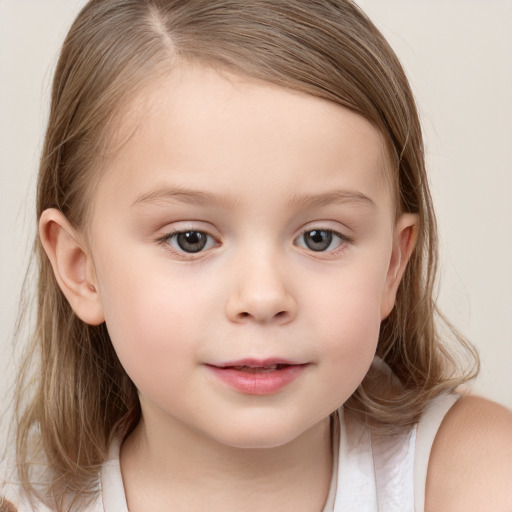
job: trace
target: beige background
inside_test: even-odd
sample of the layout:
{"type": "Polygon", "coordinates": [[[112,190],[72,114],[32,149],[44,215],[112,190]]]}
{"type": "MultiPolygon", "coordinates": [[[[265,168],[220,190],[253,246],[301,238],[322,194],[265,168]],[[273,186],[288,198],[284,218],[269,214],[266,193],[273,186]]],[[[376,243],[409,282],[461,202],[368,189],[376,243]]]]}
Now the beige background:
{"type": "MultiPolygon", "coordinates": [[[[440,302],[450,318],[478,347],[482,360],[482,372],[474,387],[478,392],[512,408],[512,199],[512,0],[360,0],[360,4],[386,35],[404,63],[417,97],[426,135],[428,160],[441,234],[442,264],[440,302]]],[[[7,406],[13,371],[10,359],[12,331],[32,236],[35,175],[46,115],[52,69],[56,61],[59,46],[74,15],[83,2],[78,0],[0,0],[0,326],[0,409],[7,406]]]]}

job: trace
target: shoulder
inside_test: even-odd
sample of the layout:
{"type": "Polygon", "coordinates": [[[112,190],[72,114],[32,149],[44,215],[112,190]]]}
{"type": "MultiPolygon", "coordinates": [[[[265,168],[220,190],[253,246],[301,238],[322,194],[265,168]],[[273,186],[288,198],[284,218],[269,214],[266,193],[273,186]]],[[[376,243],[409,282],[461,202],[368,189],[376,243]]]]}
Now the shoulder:
{"type": "Polygon", "coordinates": [[[5,483],[0,492],[0,512],[51,512],[51,510],[41,504],[30,501],[24,494],[19,485],[13,484],[5,485],[5,483]]]}
{"type": "MultiPolygon", "coordinates": [[[[35,494],[28,494],[21,483],[15,478],[9,477],[0,481],[0,512],[56,512],[56,507],[42,502],[35,494]]],[[[84,508],[84,512],[102,512],[103,508],[98,506],[97,501],[102,501],[99,499],[84,508]]]]}
{"type": "Polygon", "coordinates": [[[13,505],[13,504],[4,497],[0,496],[0,512],[17,512],[17,507],[13,505]]]}
{"type": "Polygon", "coordinates": [[[8,467],[2,469],[2,473],[0,480],[0,512],[51,512],[51,509],[46,507],[41,503],[30,497],[26,492],[18,477],[14,467],[9,465],[8,467]]]}
{"type": "Polygon", "coordinates": [[[20,493],[21,486],[13,482],[12,471],[7,471],[6,468],[2,467],[2,471],[0,475],[0,512],[18,512],[19,509],[20,493]]]}
{"type": "Polygon", "coordinates": [[[447,512],[492,510],[496,512],[511,512],[512,505],[512,412],[497,404],[477,396],[463,396],[449,411],[443,420],[435,438],[429,459],[426,489],[426,512],[435,512],[441,510],[447,512]]]}

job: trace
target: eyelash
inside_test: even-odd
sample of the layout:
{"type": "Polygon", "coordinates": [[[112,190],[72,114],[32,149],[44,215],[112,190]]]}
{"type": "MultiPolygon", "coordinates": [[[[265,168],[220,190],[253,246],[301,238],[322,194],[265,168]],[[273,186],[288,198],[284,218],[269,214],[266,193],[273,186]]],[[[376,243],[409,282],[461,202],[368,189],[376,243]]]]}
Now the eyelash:
{"type": "MultiPolygon", "coordinates": [[[[157,242],[165,247],[165,249],[186,258],[193,258],[212,248],[217,242],[214,236],[207,231],[200,229],[192,229],[181,229],[169,232],[157,239],[157,242]],[[171,244],[171,241],[176,240],[181,235],[193,234],[192,233],[201,235],[205,237],[205,244],[196,251],[187,251],[180,247],[176,247],[171,244]]],[[[343,251],[348,243],[352,243],[352,239],[332,229],[324,228],[325,227],[309,227],[301,232],[299,236],[294,239],[294,244],[314,254],[325,254],[336,255],[343,251]],[[302,245],[297,242],[307,234],[315,233],[313,232],[326,233],[330,236],[328,247],[324,250],[322,249],[316,250],[307,246],[306,242],[302,245]],[[336,248],[328,249],[333,242],[336,237],[338,241],[336,248]]]]}
{"type": "Polygon", "coordinates": [[[212,244],[211,241],[216,242],[215,237],[203,229],[192,229],[181,229],[169,232],[157,239],[157,242],[164,246],[166,250],[178,254],[183,257],[193,257],[211,248],[212,244]],[[200,234],[206,237],[205,245],[196,251],[187,251],[180,247],[175,247],[170,243],[181,235],[185,235],[191,233],[200,234]]]}
{"type": "Polygon", "coordinates": [[[298,246],[303,248],[315,254],[322,255],[322,254],[337,255],[345,249],[346,245],[352,242],[352,239],[342,234],[335,230],[319,226],[314,226],[303,230],[299,236],[295,238],[294,243],[298,246]],[[298,244],[297,241],[304,237],[306,234],[310,234],[316,232],[326,233],[330,234],[331,238],[328,248],[334,240],[335,236],[338,240],[337,246],[335,248],[323,250],[315,250],[310,247],[298,244]]]}

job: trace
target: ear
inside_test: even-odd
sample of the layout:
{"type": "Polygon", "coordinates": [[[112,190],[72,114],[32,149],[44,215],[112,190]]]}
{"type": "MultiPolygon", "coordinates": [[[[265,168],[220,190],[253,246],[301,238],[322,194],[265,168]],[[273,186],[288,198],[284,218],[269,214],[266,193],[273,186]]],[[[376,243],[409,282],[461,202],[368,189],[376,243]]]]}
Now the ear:
{"type": "Polygon", "coordinates": [[[42,245],[51,263],[57,283],[77,316],[86,323],[92,325],[99,325],[105,320],[102,305],[98,293],[93,261],[91,255],[86,249],[86,244],[76,229],[72,227],[65,217],[59,210],[51,208],[44,211],[41,216],[39,223],[39,234],[42,245]]]}
{"type": "Polygon", "coordinates": [[[384,320],[390,313],[394,307],[397,291],[409,260],[416,243],[418,230],[418,215],[409,213],[404,213],[397,220],[394,231],[392,252],[385,285],[385,289],[382,297],[381,308],[381,320],[384,320]]]}

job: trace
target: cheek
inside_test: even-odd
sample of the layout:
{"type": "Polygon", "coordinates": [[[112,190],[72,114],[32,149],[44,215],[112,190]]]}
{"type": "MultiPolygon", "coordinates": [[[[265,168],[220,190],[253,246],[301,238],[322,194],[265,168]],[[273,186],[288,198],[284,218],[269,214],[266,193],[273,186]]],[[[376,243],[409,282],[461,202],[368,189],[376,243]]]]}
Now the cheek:
{"type": "Polygon", "coordinates": [[[311,317],[314,324],[310,331],[315,333],[316,349],[319,360],[327,361],[323,375],[326,387],[337,390],[339,404],[343,403],[353,392],[363,379],[375,355],[380,332],[380,303],[383,287],[382,273],[373,273],[369,270],[360,274],[354,271],[331,281],[330,287],[323,287],[323,293],[315,293],[316,299],[309,304],[309,308],[315,313],[311,317]]]}
{"type": "Polygon", "coordinates": [[[367,340],[370,336],[372,340],[377,336],[380,325],[380,306],[385,286],[385,276],[384,265],[360,265],[359,267],[351,266],[334,272],[329,276],[325,276],[320,280],[312,280],[308,283],[303,283],[311,293],[304,297],[305,301],[304,308],[313,311],[312,317],[318,319],[318,328],[327,330],[337,334],[348,343],[352,340],[367,340]]]}
{"type": "Polygon", "coordinates": [[[329,361],[328,365],[321,374],[324,388],[331,391],[327,394],[332,394],[333,402],[328,409],[334,410],[345,403],[356,390],[365,377],[372,363],[376,351],[379,333],[379,321],[362,315],[360,317],[352,316],[349,322],[339,322],[335,324],[336,335],[331,337],[332,343],[327,347],[329,361]]]}
{"type": "Polygon", "coordinates": [[[356,379],[362,380],[361,371],[365,373],[372,360],[375,353],[378,341],[380,326],[380,319],[378,301],[375,300],[372,305],[364,295],[353,294],[349,297],[340,298],[336,303],[336,308],[331,309],[330,314],[326,315],[323,329],[326,342],[326,350],[329,354],[332,365],[343,370],[344,379],[351,376],[351,380],[356,379]]]}
{"type": "Polygon", "coordinates": [[[177,377],[191,364],[195,363],[201,343],[200,334],[206,332],[208,321],[208,314],[203,303],[212,303],[208,293],[203,290],[201,294],[191,293],[190,282],[187,287],[177,276],[173,276],[157,265],[149,266],[135,266],[131,258],[129,266],[127,261],[119,260],[101,275],[101,294],[107,326],[112,342],[121,363],[130,377],[141,391],[156,381],[167,382],[169,386],[173,385],[173,377],[177,377]],[[160,378],[163,373],[166,379],[160,378]]]}

